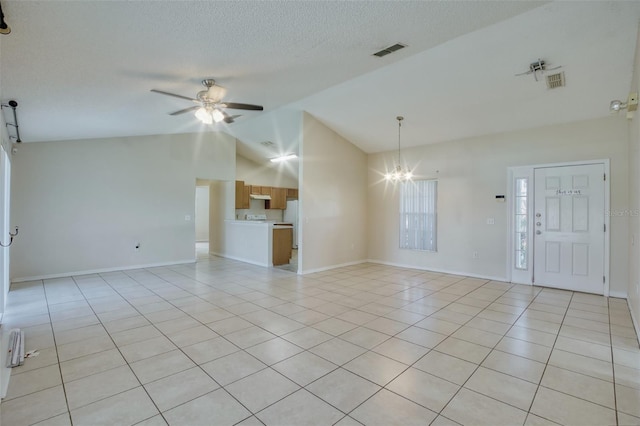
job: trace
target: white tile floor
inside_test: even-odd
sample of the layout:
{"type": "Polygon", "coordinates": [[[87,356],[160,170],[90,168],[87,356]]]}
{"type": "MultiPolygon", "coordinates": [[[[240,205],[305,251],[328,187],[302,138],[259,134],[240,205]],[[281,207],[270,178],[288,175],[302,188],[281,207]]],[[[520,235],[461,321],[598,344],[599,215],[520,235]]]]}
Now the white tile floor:
{"type": "Polygon", "coordinates": [[[464,424],[517,425],[562,424],[566,425],[640,425],[640,351],[625,300],[370,264],[364,264],[301,277],[287,271],[268,269],[199,254],[198,264],[18,283],[11,288],[4,328],[22,327],[26,335],[26,350],[38,349],[40,354],[14,370],[8,392],[0,407],[1,423],[14,426],[31,424],[120,425],[134,424],[221,425],[389,425],[464,424]]]}

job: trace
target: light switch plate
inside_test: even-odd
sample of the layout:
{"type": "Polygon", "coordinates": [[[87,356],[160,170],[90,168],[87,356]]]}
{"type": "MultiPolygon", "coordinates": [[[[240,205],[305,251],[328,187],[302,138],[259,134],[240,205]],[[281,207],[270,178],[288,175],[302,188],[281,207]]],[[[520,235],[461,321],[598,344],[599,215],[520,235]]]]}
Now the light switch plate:
{"type": "Polygon", "coordinates": [[[185,215],[185,221],[191,221],[191,215],[185,215]]]}

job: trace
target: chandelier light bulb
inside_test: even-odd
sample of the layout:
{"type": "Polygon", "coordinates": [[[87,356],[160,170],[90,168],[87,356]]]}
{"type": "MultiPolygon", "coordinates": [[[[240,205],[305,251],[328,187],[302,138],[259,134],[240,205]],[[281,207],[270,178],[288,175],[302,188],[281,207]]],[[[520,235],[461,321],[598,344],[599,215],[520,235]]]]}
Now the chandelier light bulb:
{"type": "Polygon", "coordinates": [[[408,181],[412,179],[413,175],[411,170],[406,170],[400,165],[401,161],[401,124],[405,117],[399,116],[395,118],[398,122],[398,163],[395,168],[393,172],[387,172],[384,176],[387,181],[391,181],[395,182],[400,181],[408,181]]]}

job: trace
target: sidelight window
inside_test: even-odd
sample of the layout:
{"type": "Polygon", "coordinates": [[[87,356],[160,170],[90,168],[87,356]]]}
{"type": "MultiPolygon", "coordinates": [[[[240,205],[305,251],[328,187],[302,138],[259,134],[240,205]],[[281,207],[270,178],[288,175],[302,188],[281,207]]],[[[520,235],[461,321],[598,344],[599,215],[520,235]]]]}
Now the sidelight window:
{"type": "Polygon", "coordinates": [[[515,254],[514,258],[515,262],[514,267],[520,270],[528,270],[528,251],[529,247],[528,224],[528,203],[527,192],[528,178],[515,178],[515,192],[514,196],[515,206],[515,254]]]}

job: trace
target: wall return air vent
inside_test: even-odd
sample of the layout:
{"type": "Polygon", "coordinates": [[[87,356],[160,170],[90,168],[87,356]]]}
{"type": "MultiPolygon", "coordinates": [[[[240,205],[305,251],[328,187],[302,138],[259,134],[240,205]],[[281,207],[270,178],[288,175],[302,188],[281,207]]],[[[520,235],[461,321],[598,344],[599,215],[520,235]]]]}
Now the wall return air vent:
{"type": "Polygon", "coordinates": [[[554,89],[562,87],[566,86],[565,85],[565,81],[564,72],[558,72],[560,73],[551,74],[546,76],[546,81],[548,89],[554,89]]]}
{"type": "Polygon", "coordinates": [[[406,45],[398,43],[397,43],[393,45],[374,53],[373,56],[382,57],[387,55],[404,48],[406,47],[406,45]]]}

